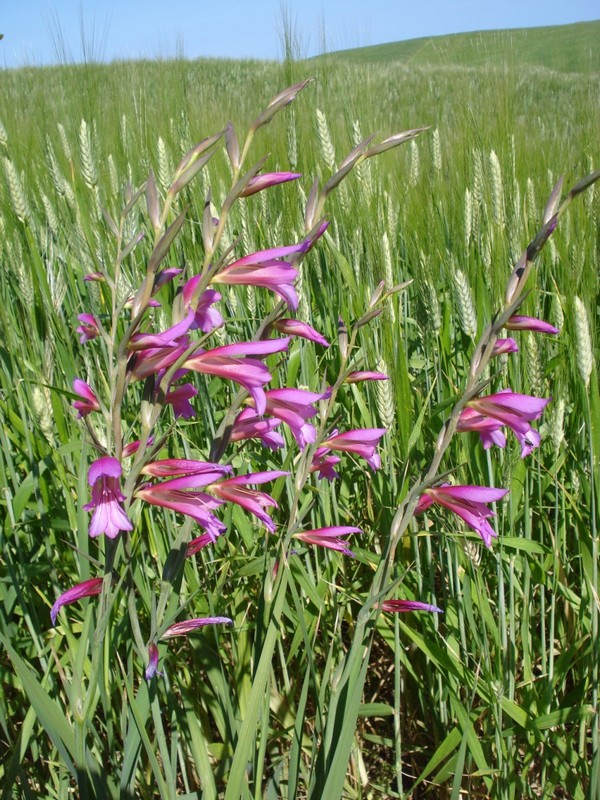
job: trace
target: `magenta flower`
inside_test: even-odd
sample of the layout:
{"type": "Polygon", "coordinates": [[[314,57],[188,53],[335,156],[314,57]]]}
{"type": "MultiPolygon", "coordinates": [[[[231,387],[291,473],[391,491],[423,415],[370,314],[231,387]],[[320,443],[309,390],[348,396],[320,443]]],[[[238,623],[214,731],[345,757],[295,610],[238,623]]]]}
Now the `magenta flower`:
{"type": "Polygon", "coordinates": [[[523,458],[530,454],[535,447],[539,446],[540,440],[540,434],[528,424],[532,420],[538,419],[551,398],[546,399],[515,393],[510,388],[497,393],[470,401],[461,414],[457,428],[458,431],[477,430],[479,425],[484,425],[478,418],[474,417],[467,409],[477,412],[481,416],[492,420],[501,425],[506,425],[512,429],[521,445],[521,457],[523,458]]]}
{"type": "Polygon", "coordinates": [[[92,412],[100,410],[99,402],[95,394],[89,385],[81,379],[76,378],[73,382],[73,391],[83,399],[73,401],[72,405],[78,412],[77,418],[82,418],[92,412]]]}
{"type": "Polygon", "coordinates": [[[340,477],[338,472],[334,469],[341,460],[340,456],[330,455],[327,447],[317,448],[314,454],[310,471],[318,473],[319,479],[326,479],[330,481],[340,477]]]}
{"type": "Polygon", "coordinates": [[[208,485],[226,474],[230,474],[232,470],[230,466],[190,459],[163,459],[146,465],[142,470],[142,474],[148,475],[159,478],[173,478],[173,480],[156,485],[156,487],[183,488],[196,488],[208,485]]]}
{"type": "Polygon", "coordinates": [[[353,371],[346,376],[345,382],[351,384],[366,381],[384,381],[389,380],[389,376],[383,373],[375,371],[353,371]]]}
{"type": "Polygon", "coordinates": [[[303,449],[307,444],[314,443],[316,439],[316,432],[314,426],[306,421],[317,415],[317,411],[312,404],[328,397],[331,392],[327,391],[323,394],[297,389],[284,388],[265,391],[266,401],[266,413],[286,423],[289,427],[300,448],[303,449]]]}
{"type": "Polygon", "coordinates": [[[435,502],[454,512],[479,534],[488,549],[493,538],[497,538],[497,534],[487,520],[496,515],[484,504],[500,500],[509,490],[476,486],[457,486],[443,485],[438,487],[427,489],[419,499],[416,509],[415,514],[422,512],[435,502]]]}
{"type": "Polygon", "coordinates": [[[226,527],[211,511],[223,504],[222,502],[201,491],[194,491],[187,489],[178,489],[172,486],[173,480],[162,483],[154,484],[146,483],[136,490],[135,496],[152,505],[167,508],[190,517],[203,527],[211,537],[213,541],[226,531],[226,527]]]}
{"type": "Polygon", "coordinates": [[[115,538],[121,530],[131,531],[134,527],[120,504],[126,499],[120,488],[119,478],[122,472],[121,465],[116,458],[104,456],[94,462],[90,467],[87,480],[92,488],[92,500],[83,506],[84,511],[94,511],[89,528],[89,535],[95,537],[104,532],[109,538],[115,538]]]}
{"type": "Polygon", "coordinates": [[[518,346],[516,342],[513,338],[507,338],[505,339],[497,339],[494,345],[491,354],[492,357],[519,351],[518,346]]]}
{"type": "Polygon", "coordinates": [[[194,407],[190,404],[190,399],[198,394],[198,390],[190,384],[183,384],[172,389],[166,394],[165,399],[166,403],[172,405],[175,418],[182,417],[185,419],[189,419],[195,416],[196,413],[194,407]]]}
{"type": "MultiPolygon", "coordinates": [[[[123,447],[122,458],[127,458],[132,456],[138,452],[140,445],[140,441],[136,440],[128,444],[123,447]]],[[[151,436],[147,440],[147,445],[152,445],[155,439],[151,436]]]]}
{"type": "Polygon", "coordinates": [[[216,537],[208,532],[191,540],[186,547],[186,557],[191,557],[207,546],[214,543],[216,541],[216,537]]]}
{"type": "Polygon", "coordinates": [[[322,442],[323,447],[344,452],[352,452],[364,458],[374,471],[381,467],[381,461],[380,456],[376,452],[376,448],[381,438],[387,431],[384,429],[356,429],[339,434],[336,430],[328,438],[322,442]]]}
{"type": "Polygon", "coordinates": [[[223,501],[236,503],[262,521],[269,531],[275,532],[275,524],[269,515],[263,509],[269,507],[277,507],[276,501],[270,496],[264,492],[248,488],[245,484],[261,484],[290,474],[284,471],[267,471],[259,473],[253,473],[223,480],[208,486],[207,490],[215,495],[223,501]]]}
{"type": "Polygon", "coordinates": [[[346,526],[331,526],[322,528],[305,531],[293,534],[293,538],[296,538],[306,543],[323,547],[341,552],[349,556],[354,557],[354,553],[347,547],[346,537],[352,533],[362,533],[361,528],[346,526]]]}
{"type": "Polygon", "coordinates": [[[106,279],[104,273],[100,272],[101,271],[97,271],[85,275],[83,280],[87,282],[104,282],[106,279]]]}
{"type": "Polygon", "coordinates": [[[274,451],[284,446],[285,443],[283,438],[275,429],[281,424],[281,420],[277,419],[264,419],[257,415],[254,408],[246,408],[238,414],[231,430],[230,441],[234,442],[254,438],[260,439],[263,445],[274,451]]]}
{"type": "Polygon", "coordinates": [[[559,334],[560,330],[542,320],[528,316],[514,315],[506,322],[505,327],[508,330],[525,330],[535,332],[545,333],[555,335],[559,334]]]}
{"type": "Polygon", "coordinates": [[[310,248],[311,243],[308,239],[297,245],[275,248],[257,252],[236,261],[221,269],[213,278],[212,282],[233,285],[246,285],[266,288],[273,291],[284,299],[294,311],[298,305],[298,298],[293,285],[298,273],[291,263],[282,259],[289,255],[304,253],[310,248]]]}
{"type": "Polygon", "coordinates": [[[457,426],[457,432],[477,431],[485,449],[489,449],[494,444],[504,449],[506,445],[506,438],[501,429],[504,424],[495,419],[484,416],[471,408],[466,407],[461,414],[457,426]]]}
{"type": "Polygon", "coordinates": [[[291,336],[298,336],[322,345],[329,348],[329,342],[316,330],[306,323],[293,319],[284,318],[275,322],[273,327],[278,331],[291,336]]]}
{"type": "Polygon", "coordinates": [[[150,643],[148,647],[148,663],[145,672],[145,678],[148,682],[157,674],[162,674],[158,672],[158,667],[159,653],[158,648],[155,643],[150,643]]]}
{"type": "Polygon", "coordinates": [[[139,380],[166,369],[176,362],[186,350],[189,344],[187,333],[194,322],[194,314],[190,311],[185,318],[170,328],[158,334],[144,333],[133,334],[128,344],[128,349],[132,354],[128,367],[133,380],[139,380]]]}
{"type": "MultiPolygon", "coordinates": [[[[204,333],[209,333],[217,328],[221,327],[224,323],[223,317],[218,310],[211,307],[215,302],[221,301],[221,295],[217,291],[210,289],[206,289],[200,296],[193,309],[194,315],[194,319],[191,329],[199,329],[204,333]]],[[[187,281],[183,288],[183,298],[185,308],[189,310],[193,301],[194,294],[203,276],[198,275],[193,277],[187,281]]]]}
{"type": "Polygon", "coordinates": [[[253,398],[257,412],[263,415],[266,407],[266,397],[262,387],[271,380],[272,376],[263,362],[257,359],[244,357],[255,355],[267,355],[288,349],[289,338],[275,340],[265,340],[253,342],[244,342],[218,347],[212,350],[193,355],[183,364],[184,368],[232,380],[242,385],[253,398]]]}
{"type": "Polygon", "coordinates": [[[63,606],[73,603],[83,598],[98,595],[102,590],[103,578],[94,578],[82,582],[72,587],[59,596],[53,605],[50,613],[52,624],[55,625],[58,613],[63,606]]]}
{"type": "Polygon", "coordinates": [[[251,178],[246,188],[240,193],[240,197],[248,197],[264,189],[286,182],[300,178],[301,174],[286,172],[271,172],[251,178]]]}
{"type": "Polygon", "coordinates": [[[230,466],[185,459],[165,459],[148,464],[142,469],[142,473],[157,478],[171,478],[154,484],[146,483],[136,490],[135,495],[150,504],[170,509],[191,517],[204,527],[213,541],[226,530],[226,526],[210,512],[221,505],[222,501],[196,489],[207,486],[232,471],[230,466]]]}
{"type": "Polygon", "coordinates": [[[82,344],[95,338],[100,335],[100,331],[98,323],[96,319],[93,315],[84,313],[84,314],[77,315],[81,325],[76,328],[76,332],[80,334],[80,343],[82,344]]]}
{"type": "Polygon", "coordinates": [[[413,601],[397,599],[390,599],[380,603],[379,606],[383,611],[397,613],[403,613],[413,611],[420,611],[420,610],[438,613],[443,613],[442,609],[434,605],[418,601],[413,601]]]}
{"type": "Polygon", "coordinates": [[[176,623],[167,628],[160,638],[163,639],[186,635],[194,631],[207,625],[218,624],[234,624],[230,618],[222,617],[207,617],[205,618],[198,618],[186,620],[176,623]]]}

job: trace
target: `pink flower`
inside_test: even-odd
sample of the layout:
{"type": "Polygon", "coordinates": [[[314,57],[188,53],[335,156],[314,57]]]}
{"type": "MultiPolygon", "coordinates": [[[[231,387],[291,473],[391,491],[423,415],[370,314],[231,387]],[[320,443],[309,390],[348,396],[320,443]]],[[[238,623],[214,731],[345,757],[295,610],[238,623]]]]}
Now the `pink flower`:
{"type": "Polygon", "coordinates": [[[513,338],[507,338],[505,339],[497,339],[494,345],[491,354],[492,357],[519,351],[518,346],[516,342],[513,338]]]}
{"type": "MultiPolygon", "coordinates": [[[[136,440],[124,446],[122,453],[122,458],[128,458],[132,456],[138,452],[140,445],[140,441],[136,440]]],[[[151,435],[147,440],[147,446],[154,444],[154,439],[151,435]]]]}
{"type": "Polygon", "coordinates": [[[122,472],[121,465],[116,458],[106,456],[98,459],[90,466],[88,477],[89,484],[92,488],[92,500],[82,507],[87,511],[94,511],[89,528],[89,536],[96,537],[103,532],[110,538],[115,538],[121,530],[128,531],[132,530],[133,526],[121,505],[125,498],[120,488],[119,480],[122,472]]]}
{"type": "Polygon", "coordinates": [[[163,483],[153,484],[145,484],[136,490],[135,496],[150,504],[170,509],[190,517],[200,524],[214,540],[226,530],[226,526],[216,517],[211,512],[223,503],[203,492],[186,489],[178,489],[171,486],[172,480],[163,483]]]}
{"type": "Polygon", "coordinates": [[[208,485],[224,475],[229,474],[232,470],[230,466],[190,459],[164,459],[148,464],[141,470],[142,474],[160,478],[173,478],[173,480],[156,485],[156,487],[183,488],[196,488],[208,485]]]}
{"type": "Polygon", "coordinates": [[[308,239],[297,245],[270,249],[254,253],[236,261],[221,269],[212,279],[214,283],[255,286],[270,289],[283,298],[294,311],[298,305],[298,299],[293,285],[298,273],[289,262],[282,259],[291,254],[305,253],[312,245],[308,239]]]}
{"type": "Polygon", "coordinates": [[[316,450],[313,456],[313,460],[310,470],[312,472],[317,472],[320,479],[326,479],[330,481],[340,477],[335,467],[341,460],[340,456],[330,455],[328,448],[324,447],[316,450]]]}
{"type": "Polygon", "coordinates": [[[506,322],[505,327],[508,330],[525,330],[535,332],[545,333],[555,335],[559,334],[560,330],[546,322],[532,317],[518,315],[514,315],[506,322]]]}
{"type": "Polygon", "coordinates": [[[103,578],[94,578],[82,582],[72,587],[59,596],[53,605],[50,613],[52,624],[55,625],[58,613],[63,606],[73,603],[83,598],[98,595],[102,590],[103,578]]]}
{"type": "Polygon", "coordinates": [[[98,323],[95,317],[90,314],[81,314],[77,316],[81,324],[80,326],[76,328],[76,332],[80,334],[80,343],[82,344],[95,338],[100,335],[100,331],[98,323]]]}
{"type": "Polygon", "coordinates": [[[191,540],[186,547],[186,557],[190,557],[195,554],[208,545],[212,544],[216,541],[216,537],[208,532],[191,540]]]}
{"type": "Polygon", "coordinates": [[[346,526],[331,526],[322,528],[305,531],[293,534],[293,538],[296,538],[306,543],[324,547],[330,549],[336,550],[353,557],[354,553],[348,549],[346,538],[350,533],[362,533],[361,528],[346,526]]]}
{"type": "Polygon", "coordinates": [[[339,434],[336,430],[328,438],[322,442],[323,447],[344,452],[352,452],[364,458],[374,471],[379,469],[381,465],[380,456],[375,452],[381,438],[387,432],[386,429],[355,429],[339,434]]]}
{"type": "Polygon", "coordinates": [[[293,319],[284,318],[275,322],[273,327],[280,332],[292,336],[298,336],[322,345],[328,347],[329,343],[319,332],[306,323],[293,319]]]}
{"type": "Polygon", "coordinates": [[[75,393],[79,395],[82,399],[73,401],[72,405],[78,412],[77,418],[82,418],[92,412],[100,410],[99,402],[95,394],[89,385],[81,379],[76,378],[73,382],[73,388],[75,393]]]}
{"type": "Polygon", "coordinates": [[[193,355],[183,364],[184,368],[232,380],[242,385],[253,398],[256,409],[259,414],[264,414],[266,406],[266,397],[262,387],[271,380],[272,376],[263,362],[257,359],[244,357],[255,355],[267,355],[288,349],[289,338],[273,340],[265,340],[253,342],[244,342],[218,347],[212,350],[193,355]]]}
{"type": "Polygon", "coordinates": [[[165,402],[172,405],[175,418],[182,417],[185,419],[189,419],[195,416],[196,413],[194,407],[190,404],[190,399],[198,394],[198,390],[190,384],[183,384],[172,389],[165,395],[165,402]]]}
{"type": "MultiPolygon", "coordinates": [[[[217,291],[210,289],[206,289],[196,302],[193,309],[194,315],[194,319],[191,329],[199,329],[204,333],[209,333],[213,330],[222,326],[224,323],[223,317],[218,310],[211,307],[215,302],[221,301],[221,295],[217,291]]],[[[184,305],[187,310],[191,309],[191,305],[193,301],[194,295],[203,276],[197,275],[188,280],[183,288],[183,295],[184,305]]]]}
{"type": "Polygon", "coordinates": [[[507,494],[508,490],[476,486],[457,486],[443,485],[438,487],[427,489],[420,498],[415,510],[415,514],[422,512],[435,502],[454,512],[480,535],[486,547],[490,548],[492,539],[498,536],[487,520],[495,514],[484,504],[497,501],[507,494]]]}
{"type": "Polygon", "coordinates": [[[418,601],[413,601],[397,599],[391,599],[381,602],[379,605],[383,611],[397,613],[402,613],[421,610],[439,613],[443,613],[442,609],[434,605],[418,601]]]}
{"type": "Polygon", "coordinates": [[[138,333],[133,335],[128,344],[128,350],[133,353],[129,363],[129,370],[133,380],[139,380],[166,369],[176,362],[186,350],[189,344],[187,333],[194,321],[194,314],[190,311],[185,318],[170,328],[157,334],[147,333],[138,333]]]}
{"type": "Polygon", "coordinates": [[[283,438],[275,429],[281,424],[281,420],[277,419],[264,419],[255,413],[255,409],[251,408],[246,408],[238,414],[232,428],[230,439],[233,442],[245,440],[251,438],[256,438],[260,439],[263,445],[274,451],[284,446],[285,443],[283,438]]]}
{"type": "Polygon", "coordinates": [[[267,507],[277,507],[276,501],[266,493],[248,488],[245,484],[261,484],[289,474],[283,471],[266,471],[259,473],[253,473],[223,480],[208,486],[207,490],[223,501],[236,503],[251,513],[263,522],[269,531],[275,532],[275,525],[272,519],[263,509],[267,507]]]}
{"type": "Polygon", "coordinates": [[[457,426],[457,432],[477,431],[485,449],[489,449],[494,444],[504,449],[506,445],[506,438],[501,429],[504,424],[495,419],[484,416],[471,408],[466,407],[461,414],[457,426]]]}
{"type": "Polygon", "coordinates": [[[142,473],[157,478],[172,478],[154,484],[148,483],[137,489],[135,495],[150,504],[167,508],[191,517],[206,529],[212,542],[226,530],[226,526],[212,514],[212,510],[222,505],[222,501],[214,498],[205,492],[195,491],[199,488],[207,486],[219,478],[231,472],[231,467],[212,463],[185,459],[165,459],[148,464],[142,469],[142,473]]]}
{"type": "Polygon", "coordinates": [[[314,426],[306,421],[317,415],[317,411],[312,404],[328,397],[331,392],[327,391],[323,394],[297,389],[283,388],[285,389],[275,389],[266,391],[266,412],[286,423],[289,427],[300,448],[304,448],[307,444],[314,443],[316,439],[316,432],[314,426]]]}
{"type": "Polygon", "coordinates": [[[150,643],[148,647],[148,664],[145,671],[145,680],[150,681],[158,673],[158,667],[159,653],[158,648],[155,643],[150,643]]]}
{"type": "Polygon", "coordinates": [[[497,393],[470,401],[460,415],[457,431],[479,430],[484,446],[489,447],[492,442],[502,447],[501,441],[502,437],[493,435],[498,428],[505,425],[512,429],[521,445],[521,458],[527,457],[540,442],[540,434],[529,425],[529,421],[538,419],[551,398],[546,399],[515,393],[510,388],[497,393]]]}
{"type": "Polygon", "coordinates": [[[207,625],[218,624],[234,624],[230,618],[222,617],[207,617],[205,618],[198,618],[186,620],[176,623],[167,628],[160,638],[163,639],[186,635],[194,631],[207,625]]]}
{"type": "Polygon", "coordinates": [[[345,382],[350,384],[365,381],[382,381],[389,380],[389,376],[383,373],[374,371],[353,371],[346,377],[345,382]]]}
{"type": "Polygon", "coordinates": [[[240,197],[248,197],[262,190],[281,183],[298,179],[302,174],[286,172],[271,172],[251,178],[246,188],[240,193],[240,197]]]}

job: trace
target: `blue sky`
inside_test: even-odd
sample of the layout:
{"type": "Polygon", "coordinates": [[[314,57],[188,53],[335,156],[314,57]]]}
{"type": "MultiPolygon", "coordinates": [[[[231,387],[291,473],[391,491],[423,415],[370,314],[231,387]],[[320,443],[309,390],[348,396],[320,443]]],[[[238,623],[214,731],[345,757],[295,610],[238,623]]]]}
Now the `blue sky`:
{"type": "Polygon", "coordinates": [[[281,28],[284,8],[295,32],[301,55],[312,55],[323,50],[323,45],[329,50],[466,31],[564,24],[600,18],[599,0],[418,0],[229,0],[40,0],[0,0],[0,31],[5,37],[0,43],[0,66],[9,67],[84,60],[83,41],[89,57],[102,60],[183,56],[190,58],[209,56],[277,58],[281,55],[281,28]]]}

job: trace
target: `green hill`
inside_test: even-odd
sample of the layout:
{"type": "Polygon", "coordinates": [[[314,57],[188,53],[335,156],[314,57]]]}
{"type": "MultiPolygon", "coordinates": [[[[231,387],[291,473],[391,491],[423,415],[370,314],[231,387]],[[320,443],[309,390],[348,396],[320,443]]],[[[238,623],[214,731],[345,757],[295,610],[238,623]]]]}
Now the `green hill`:
{"type": "Polygon", "coordinates": [[[421,65],[456,65],[477,67],[486,65],[531,66],[543,67],[563,72],[579,72],[586,73],[600,71],[600,20],[559,26],[473,32],[408,40],[349,50],[337,51],[329,55],[359,63],[372,63],[396,61],[421,65]]]}

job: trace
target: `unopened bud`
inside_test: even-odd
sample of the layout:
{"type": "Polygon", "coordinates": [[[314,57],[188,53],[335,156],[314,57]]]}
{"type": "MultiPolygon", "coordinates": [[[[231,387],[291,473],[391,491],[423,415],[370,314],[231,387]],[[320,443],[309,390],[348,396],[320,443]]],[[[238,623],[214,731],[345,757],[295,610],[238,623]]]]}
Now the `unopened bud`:
{"type": "Polygon", "coordinates": [[[348,349],[348,332],[345,324],[341,316],[338,321],[338,343],[341,355],[343,359],[347,359],[348,349]]]}

